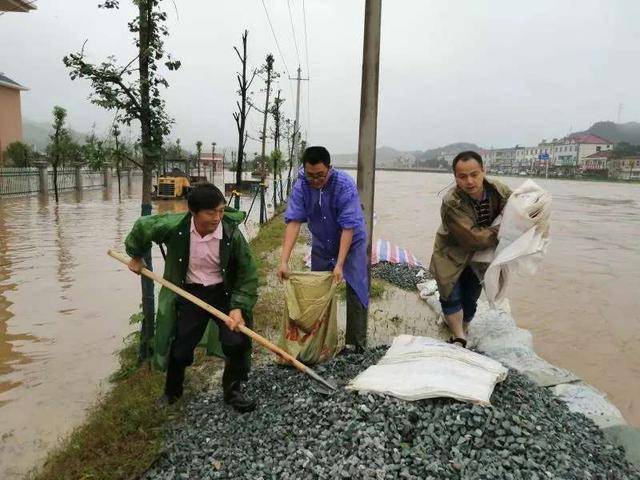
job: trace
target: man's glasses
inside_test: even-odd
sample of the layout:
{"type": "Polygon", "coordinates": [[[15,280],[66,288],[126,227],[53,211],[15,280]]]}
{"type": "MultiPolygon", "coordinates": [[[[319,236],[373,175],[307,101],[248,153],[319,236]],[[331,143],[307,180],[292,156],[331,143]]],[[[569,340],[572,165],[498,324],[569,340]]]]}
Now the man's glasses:
{"type": "Polygon", "coordinates": [[[306,179],[310,181],[319,180],[324,180],[327,176],[328,175],[327,173],[323,173],[313,174],[305,173],[305,175],[306,179]]]}

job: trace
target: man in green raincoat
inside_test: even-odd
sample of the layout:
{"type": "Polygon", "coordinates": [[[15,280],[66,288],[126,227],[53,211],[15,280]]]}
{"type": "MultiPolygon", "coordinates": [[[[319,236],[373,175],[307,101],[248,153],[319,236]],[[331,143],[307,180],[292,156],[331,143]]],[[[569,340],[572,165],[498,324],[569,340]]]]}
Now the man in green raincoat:
{"type": "Polygon", "coordinates": [[[195,186],[188,198],[189,212],[146,216],[138,219],[125,241],[126,251],[131,258],[129,269],[139,274],[143,265],[142,255],[155,243],[166,246],[164,278],[230,316],[232,321],[227,322],[214,318],[206,311],[164,287],[160,290],[154,340],[153,360],[156,367],[167,372],[163,402],[171,404],[182,396],[185,368],[192,364],[195,346],[204,342],[208,354],[222,356],[226,360],[222,380],[224,401],[240,412],[252,411],[257,404],[243,392],[242,382],[247,380],[250,367],[251,345],[250,339],[237,330],[239,325],[251,324],[253,308],[257,299],[257,270],[250,248],[238,227],[245,217],[244,213],[225,206],[224,196],[214,185],[208,183],[195,186]]]}

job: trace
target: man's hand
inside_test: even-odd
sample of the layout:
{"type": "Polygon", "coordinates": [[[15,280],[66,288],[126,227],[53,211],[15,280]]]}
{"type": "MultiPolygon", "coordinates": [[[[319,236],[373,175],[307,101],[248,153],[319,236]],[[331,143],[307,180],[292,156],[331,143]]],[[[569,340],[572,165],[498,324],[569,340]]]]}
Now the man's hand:
{"type": "Polygon", "coordinates": [[[137,274],[140,274],[142,269],[145,265],[143,259],[140,257],[132,257],[129,262],[128,264],[128,268],[133,272],[137,274]]]}
{"type": "Polygon", "coordinates": [[[281,263],[281,264],[277,273],[278,278],[281,282],[282,281],[289,278],[290,271],[288,266],[287,263],[281,263]]]}
{"type": "Polygon", "coordinates": [[[239,331],[239,326],[243,325],[244,327],[245,323],[243,318],[241,309],[234,309],[229,312],[229,317],[231,317],[231,322],[228,322],[227,325],[232,331],[239,331]]]}
{"type": "Polygon", "coordinates": [[[336,265],[336,266],[333,271],[333,273],[334,283],[338,284],[342,282],[344,277],[343,276],[343,271],[342,266],[336,265]]]}

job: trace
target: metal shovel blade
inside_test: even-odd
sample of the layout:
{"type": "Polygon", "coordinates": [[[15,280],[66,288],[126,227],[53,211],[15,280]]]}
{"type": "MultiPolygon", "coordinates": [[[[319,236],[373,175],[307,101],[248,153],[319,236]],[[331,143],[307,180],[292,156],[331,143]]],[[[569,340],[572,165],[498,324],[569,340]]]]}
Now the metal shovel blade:
{"type": "Polygon", "coordinates": [[[314,371],[311,368],[307,367],[306,372],[309,376],[310,375],[317,383],[311,387],[318,393],[324,395],[331,395],[337,391],[338,387],[333,381],[324,378],[319,375],[314,371]]]}

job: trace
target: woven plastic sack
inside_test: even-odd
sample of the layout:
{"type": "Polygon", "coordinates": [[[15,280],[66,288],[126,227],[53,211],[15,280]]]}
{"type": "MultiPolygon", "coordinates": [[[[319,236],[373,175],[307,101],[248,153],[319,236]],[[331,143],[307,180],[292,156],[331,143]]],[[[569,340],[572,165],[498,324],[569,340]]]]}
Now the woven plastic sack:
{"type": "Polygon", "coordinates": [[[316,364],[332,358],[339,350],[338,341],[336,286],[333,281],[333,276],[331,272],[291,272],[289,278],[283,282],[285,291],[285,309],[281,324],[281,333],[278,345],[305,364],[316,364]]]}
{"type": "Polygon", "coordinates": [[[475,352],[431,338],[407,335],[400,335],[394,339],[390,348],[378,363],[369,367],[346,386],[348,390],[385,394],[409,401],[431,398],[444,397],[486,405],[490,404],[490,398],[496,384],[506,378],[508,370],[498,362],[475,352]]]}
{"type": "Polygon", "coordinates": [[[491,249],[478,252],[474,255],[472,267],[478,276],[483,279],[483,285],[487,299],[492,306],[504,298],[507,286],[513,274],[526,275],[534,275],[538,265],[546,253],[549,242],[549,234],[551,210],[551,196],[544,190],[531,180],[527,180],[513,192],[507,203],[501,216],[493,224],[501,224],[498,235],[499,243],[495,250],[491,249]]]}

